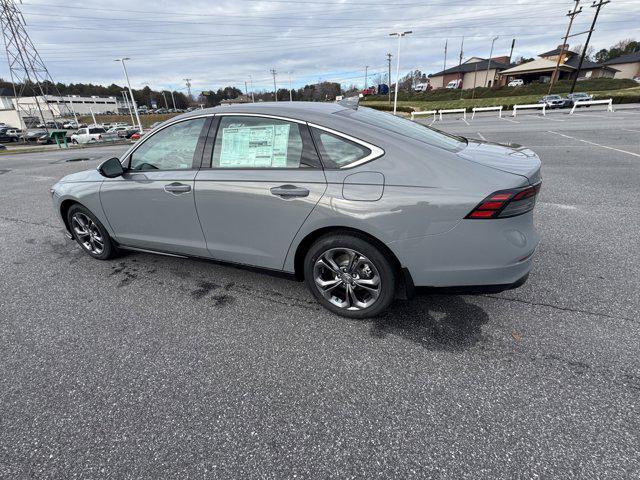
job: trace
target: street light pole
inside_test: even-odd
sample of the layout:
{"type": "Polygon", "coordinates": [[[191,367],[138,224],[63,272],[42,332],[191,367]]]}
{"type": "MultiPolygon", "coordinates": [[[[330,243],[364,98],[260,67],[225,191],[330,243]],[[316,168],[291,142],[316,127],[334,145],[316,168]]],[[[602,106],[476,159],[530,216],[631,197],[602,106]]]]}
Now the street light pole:
{"type": "Polygon", "coordinates": [[[491,62],[492,55],[495,41],[500,37],[496,36],[492,40],[491,48],[488,63],[487,69],[485,77],[485,85],[483,86],[487,87],[488,79],[488,75],[490,70],[491,62]]]}
{"type": "Polygon", "coordinates": [[[289,92],[290,102],[292,102],[292,90],[291,71],[288,72],[289,76],[289,92]]]}
{"type": "Polygon", "coordinates": [[[365,66],[365,77],[364,88],[366,91],[368,84],[368,71],[369,65],[365,66]]]}
{"type": "Polygon", "coordinates": [[[165,91],[163,91],[161,92],[164,100],[165,106],[165,107],[168,111],[168,105],[165,93],[165,91]]]}
{"type": "Polygon", "coordinates": [[[252,102],[255,103],[254,93],[253,88],[252,76],[250,74],[249,77],[251,93],[252,102]]]}
{"type": "Polygon", "coordinates": [[[276,76],[277,73],[275,69],[271,69],[270,71],[273,76],[274,88],[274,92],[275,102],[279,101],[278,100],[277,95],[276,76]]]}
{"type": "Polygon", "coordinates": [[[126,90],[121,91],[121,95],[122,94],[125,101],[125,104],[130,113],[132,125],[133,127],[135,124],[135,119],[134,121],[133,111],[128,98],[128,94],[126,90]]]}
{"type": "Polygon", "coordinates": [[[113,61],[121,62],[127,83],[128,88],[130,95],[133,108],[134,109],[139,128],[141,135],[143,131],[142,124],[140,118],[138,110],[133,94],[125,63],[126,60],[130,60],[130,57],[122,57],[113,61]]]}
{"type": "Polygon", "coordinates": [[[397,56],[396,77],[394,100],[393,114],[396,115],[397,107],[398,87],[399,79],[400,57],[400,52],[401,38],[407,35],[412,33],[412,31],[406,31],[402,32],[397,32],[389,34],[391,36],[397,36],[398,38],[397,56]]]}
{"type": "Polygon", "coordinates": [[[174,91],[173,90],[170,92],[171,94],[172,101],[173,107],[174,112],[176,109],[175,99],[174,95],[174,91]]]}

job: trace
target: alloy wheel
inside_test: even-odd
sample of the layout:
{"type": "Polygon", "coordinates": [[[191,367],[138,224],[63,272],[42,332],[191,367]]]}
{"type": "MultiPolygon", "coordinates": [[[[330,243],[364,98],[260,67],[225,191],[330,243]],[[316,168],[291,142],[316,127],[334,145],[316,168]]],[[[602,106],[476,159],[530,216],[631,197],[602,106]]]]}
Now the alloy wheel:
{"type": "Polygon", "coordinates": [[[366,256],[350,248],[333,248],[322,253],[315,262],[313,271],[315,285],[321,295],[335,306],[349,310],[361,310],[369,307],[377,301],[381,291],[381,279],[377,268],[366,256]]]}
{"type": "Polygon", "coordinates": [[[77,211],[72,217],[71,221],[73,230],[80,244],[87,250],[94,255],[100,255],[104,250],[104,240],[101,233],[95,222],[85,214],[77,211]]]}

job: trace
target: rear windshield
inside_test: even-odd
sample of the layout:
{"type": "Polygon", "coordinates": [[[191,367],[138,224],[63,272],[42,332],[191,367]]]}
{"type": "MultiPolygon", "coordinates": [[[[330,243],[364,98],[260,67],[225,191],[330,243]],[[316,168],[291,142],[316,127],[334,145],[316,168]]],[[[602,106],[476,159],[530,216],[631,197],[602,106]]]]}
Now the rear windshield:
{"type": "Polygon", "coordinates": [[[96,134],[105,133],[105,130],[102,128],[91,128],[90,130],[89,128],[89,133],[92,134],[96,134]]]}
{"type": "Polygon", "coordinates": [[[464,148],[467,143],[465,138],[445,133],[421,124],[387,113],[368,108],[359,107],[357,110],[347,109],[336,112],[336,114],[348,117],[366,124],[388,130],[424,143],[451,151],[458,151],[464,148]]]}

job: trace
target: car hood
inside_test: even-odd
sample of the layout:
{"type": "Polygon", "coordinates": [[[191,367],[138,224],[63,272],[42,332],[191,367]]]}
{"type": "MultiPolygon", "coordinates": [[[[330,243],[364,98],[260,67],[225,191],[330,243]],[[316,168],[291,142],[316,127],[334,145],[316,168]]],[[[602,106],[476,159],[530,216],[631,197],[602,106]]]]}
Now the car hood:
{"type": "Polygon", "coordinates": [[[531,150],[518,144],[501,144],[473,139],[467,139],[468,143],[467,147],[460,151],[457,155],[462,158],[489,167],[506,172],[522,176],[527,178],[532,185],[540,181],[540,176],[541,162],[538,156],[531,150]]]}
{"type": "Polygon", "coordinates": [[[88,182],[92,182],[103,181],[104,178],[96,169],[92,169],[74,173],[66,176],[60,179],[58,183],[71,183],[88,182]]]}

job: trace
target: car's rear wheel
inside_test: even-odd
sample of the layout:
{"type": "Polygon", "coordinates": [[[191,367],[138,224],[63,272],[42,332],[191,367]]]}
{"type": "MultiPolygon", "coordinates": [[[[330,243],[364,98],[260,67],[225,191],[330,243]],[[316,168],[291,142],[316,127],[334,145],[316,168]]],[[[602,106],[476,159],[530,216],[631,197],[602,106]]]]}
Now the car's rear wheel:
{"type": "Polygon", "coordinates": [[[92,257],[101,260],[106,260],[116,255],[116,249],[107,231],[97,218],[86,208],[78,204],[70,206],[67,216],[68,224],[74,238],[84,251],[92,257]]]}
{"type": "Polygon", "coordinates": [[[304,267],[305,280],[312,293],[325,308],[339,315],[351,318],[366,318],[375,316],[383,312],[393,301],[395,290],[395,273],[393,265],[381,249],[365,238],[351,234],[332,234],[320,238],[311,247],[305,256],[304,267]]]}

